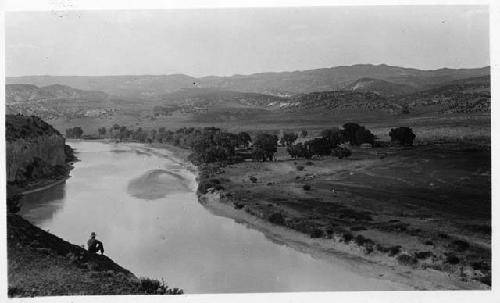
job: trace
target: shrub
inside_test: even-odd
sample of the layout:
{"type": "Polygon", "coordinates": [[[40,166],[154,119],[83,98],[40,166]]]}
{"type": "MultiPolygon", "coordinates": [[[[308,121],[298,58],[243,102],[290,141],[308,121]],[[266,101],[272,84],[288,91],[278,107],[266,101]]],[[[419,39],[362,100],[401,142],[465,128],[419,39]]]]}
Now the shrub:
{"type": "Polygon", "coordinates": [[[428,251],[423,251],[425,252],[417,252],[415,253],[415,257],[418,259],[426,259],[430,257],[431,257],[432,253],[428,251]]]}
{"type": "Polygon", "coordinates": [[[445,262],[449,264],[455,265],[459,263],[460,263],[460,259],[454,254],[453,253],[449,253],[447,254],[446,255],[446,260],[445,262]]]}
{"type": "Polygon", "coordinates": [[[176,288],[170,289],[162,280],[161,282],[157,280],[146,278],[140,278],[139,290],[141,293],[155,295],[179,295],[184,293],[182,289],[176,288]]]}
{"type": "Polygon", "coordinates": [[[250,176],[249,178],[252,183],[256,183],[257,182],[257,178],[253,176],[250,176]]]}
{"type": "Polygon", "coordinates": [[[374,251],[374,247],[371,243],[370,245],[367,245],[365,246],[365,250],[366,254],[370,254],[374,251]]]}
{"type": "Polygon", "coordinates": [[[414,265],[418,262],[415,257],[412,256],[407,254],[402,254],[397,257],[397,260],[398,264],[406,266],[410,266],[414,265]]]}
{"type": "Polygon", "coordinates": [[[416,137],[416,135],[414,134],[412,129],[408,127],[397,127],[399,128],[392,129],[390,130],[389,135],[391,138],[391,142],[404,146],[412,146],[413,142],[416,137]]]}
{"type": "Polygon", "coordinates": [[[322,230],[317,228],[314,228],[311,233],[310,236],[312,238],[319,238],[323,237],[323,233],[324,234],[322,230]]]}
{"type": "Polygon", "coordinates": [[[401,247],[400,245],[395,245],[397,246],[393,246],[389,248],[389,256],[394,256],[398,254],[399,254],[401,247]]]}
{"type": "Polygon", "coordinates": [[[337,147],[332,150],[332,156],[336,157],[339,159],[346,158],[352,155],[352,153],[350,149],[342,147],[337,147]]]}
{"type": "Polygon", "coordinates": [[[351,233],[344,233],[342,236],[342,240],[346,243],[348,243],[353,240],[354,237],[353,236],[351,233]]]}
{"type": "Polygon", "coordinates": [[[213,178],[215,179],[210,179],[209,182],[213,184],[221,184],[221,181],[217,179],[213,178]]]}
{"type": "Polygon", "coordinates": [[[243,203],[237,202],[233,202],[233,207],[236,209],[242,209],[245,205],[243,203]]]}
{"type": "Polygon", "coordinates": [[[281,225],[285,225],[285,220],[282,214],[280,213],[274,213],[269,217],[268,221],[274,224],[281,225]]]}
{"type": "Polygon", "coordinates": [[[303,171],[304,170],[304,166],[300,165],[296,166],[296,169],[299,171],[303,171]]]}
{"type": "Polygon", "coordinates": [[[456,240],[452,242],[452,247],[459,252],[463,252],[469,249],[470,245],[466,241],[460,240],[456,240]]]}
{"type": "Polygon", "coordinates": [[[308,191],[311,189],[311,186],[307,184],[306,184],[304,185],[303,186],[303,190],[308,191]]]}
{"type": "Polygon", "coordinates": [[[434,245],[433,241],[429,240],[426,240],[424,243],[424,245],[434,245]]]}
{"type": "Polygon", "coordinates": [[[225,189],[222,185],[218,184],[214,184],[213,188],[218,191],[224,190],[225,189]]]}
{"type": "Polygon", "coordinates": [[[19,194],[14,194],[7,197],[7,212],[10,213],[16,213],[20,211],[20,201],[22,196],[19,194]]]}
{"type": "Polygon", "coordinates": [[[209,181],[211,180],[201,180],[198,184],[198,193],[202,194],[206,194],[207,193],[209,188],[213,188],[215,184],[213,184],[209,181]]]}
{"type": "Polygon", "coordinates": [[[357,245],[361,246],[365,243],[367,239],[363,236],[361,235],[357,235],[354,240],[357,245]]]}
{"type": "Polygon", "coordinates": [[[491,274],[487,275],[483,277],[480,278],[479,281],[484,284],[491,286],[491,274]]]}
{"type": "Polygon", "coordinates": [[[491,268],[491,267],[488,263],[484,261],[479,261],[481,262],[475,262],[471,264],[473,269],[476,270],[490,270],[491,268]]]}
{"type": "Polygon", "coordinates": [[[358,231],[367,230],[367,228],[363,226],[354,226],[349,229],[352,231],[358,231]]]}

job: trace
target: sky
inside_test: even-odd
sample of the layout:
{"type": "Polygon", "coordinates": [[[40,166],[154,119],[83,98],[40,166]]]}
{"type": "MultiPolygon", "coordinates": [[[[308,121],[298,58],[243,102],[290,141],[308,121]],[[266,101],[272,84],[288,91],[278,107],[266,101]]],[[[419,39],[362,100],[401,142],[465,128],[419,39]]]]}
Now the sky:
{"type": "Polygon", "coordinates": [[[6,57],[6,76],[39,75],[150,75],[181,73],[196,77],[211,75],[224,76],[262,72],[303,70],[355,64],[384,64],[423,69],[483,67],[489,65],[489,16],[487,6],[379,6],[347,7],[336,7],[203,9],[191,10],[110,10],[18,12],[7,12],[5,31],[6,57]]]}

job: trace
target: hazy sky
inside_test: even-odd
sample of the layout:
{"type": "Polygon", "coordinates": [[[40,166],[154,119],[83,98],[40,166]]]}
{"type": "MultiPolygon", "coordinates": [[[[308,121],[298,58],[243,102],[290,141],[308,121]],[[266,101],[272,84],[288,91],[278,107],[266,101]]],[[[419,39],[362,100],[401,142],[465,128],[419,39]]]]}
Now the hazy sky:
{"type": "Polygon", "coordinates": [[[92,75],[159,74],[183,73],[194,76],[243,74],[270,71],[289,71],[365,63],[394,65],[424,69],[481,67],[489,64],[489,19],[487,6],[415,6],[379,7],[286,8],[266,9],[175,10],[123,11],[13,12],[6,13],[6,76],[33,75],[92,75]]]}

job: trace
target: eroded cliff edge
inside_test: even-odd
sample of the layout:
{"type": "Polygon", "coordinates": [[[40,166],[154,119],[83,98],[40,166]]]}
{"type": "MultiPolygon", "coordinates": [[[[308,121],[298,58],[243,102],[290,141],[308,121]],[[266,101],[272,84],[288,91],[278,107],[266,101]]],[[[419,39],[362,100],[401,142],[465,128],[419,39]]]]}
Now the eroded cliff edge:
{"type": "Polygon", "coordinates": [[[50,125],[39,118],[34,116],[10,115],[6,115],[6,150],[7,186],[9,196],[20,192],[49,184],[67,177],[71,168],[71,162],[76,161],[72,149],[66,144],[65,139],[61,134],[50,125]]]}

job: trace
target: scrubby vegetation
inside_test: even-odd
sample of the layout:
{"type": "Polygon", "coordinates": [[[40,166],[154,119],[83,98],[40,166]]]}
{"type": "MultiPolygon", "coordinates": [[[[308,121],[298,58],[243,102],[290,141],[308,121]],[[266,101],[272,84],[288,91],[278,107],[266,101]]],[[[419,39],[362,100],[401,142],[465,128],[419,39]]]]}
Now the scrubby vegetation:
{"type": "Polygon", "coordinates": [[[5,115],[5,136],[7,142],[13,141],[19,139],[25,139],[34,138],[38,137],[42,135],[60,135],[60,133],[49,124],[44,121],[40,118],[35,116],[9,115],[5,115]]]}
{"type": "Polygon", "coordinates": [[[407,127],[400,127],[392,129],[389,133],[390,138],[391,136],[391,142],[404,146],[412,146],[416,136],[411,128],[407,127]]]}

